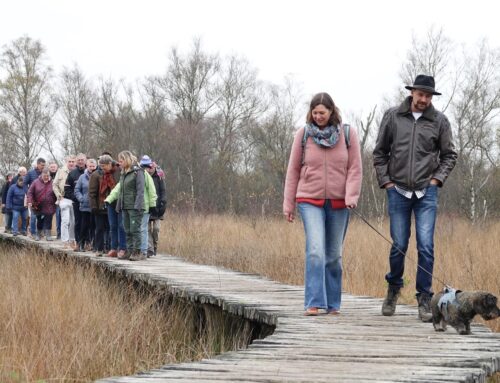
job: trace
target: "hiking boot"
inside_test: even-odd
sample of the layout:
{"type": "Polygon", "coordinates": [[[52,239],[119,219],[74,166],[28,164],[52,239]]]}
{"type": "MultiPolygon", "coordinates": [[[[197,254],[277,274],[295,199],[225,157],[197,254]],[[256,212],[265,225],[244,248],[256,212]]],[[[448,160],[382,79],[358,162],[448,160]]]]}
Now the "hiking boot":
{"type": "Polygon", "coordinates": [[[430,307],[431,295],[424,293],[422,293],[417,296],[418,306],[418,318],[423,322],[431,322],[432,320],[432,312],[430,307]]]}
{"type": "Polygon", "coordinates": [[[147,259],[147,256],[141,252],[139,251],[137,251],[129,257],[130,261],[139,261],[147,259]]]}
{"type": "Polygon", "coordinates": [[[50,230],[46,230],[45,233],[45,237],[46,241],[51,241],[54,239],[51,237],[51,233],[50,230]]]}
{"type": "Polygon", "coordinates": [[[382,315],[387,316],[391,316],[395,313],[397,301],[400,295],[400,288],[392,286],[388,286],[387,294],[383,303],[382,308],[382,315]]]}
{"type": "Polygon", "coordinates": [[[125,251],[126,250],[119,250],[118,255],[117,253],[117,258],[123,260],[128,260],[130,257],[130,253],[125,251]]]}
{"type": "Polygon", "coordinates": [[[40,234],[37,232],[36,232],[33,237],[34,240],[36,241],[40,241],[41,239],[40,234]]]}

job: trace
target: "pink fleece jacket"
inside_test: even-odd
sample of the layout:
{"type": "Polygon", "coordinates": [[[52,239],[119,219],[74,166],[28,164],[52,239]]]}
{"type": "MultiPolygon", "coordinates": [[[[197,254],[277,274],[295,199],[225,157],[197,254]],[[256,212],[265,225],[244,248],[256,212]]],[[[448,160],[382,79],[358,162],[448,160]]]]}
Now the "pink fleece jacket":
{"type": "Polygon", "coordinates": [[[338,143],[332,148],[323,148],[316,144],[310,136],[306,139],[304,164],[302,167],[302,141],[304,133],[304,128],[299,129],[295,135],[289,160],[285,184],[283,208],[284,214],[294,213],[296,198],[331,199],[344,199],[346,204],[356,206],[360,193],[362,177],[362,165],[359,141],[356,130],[351,126],[350,131],[350,148],[346,146],[343,129],[341,131],[338,143]]]}

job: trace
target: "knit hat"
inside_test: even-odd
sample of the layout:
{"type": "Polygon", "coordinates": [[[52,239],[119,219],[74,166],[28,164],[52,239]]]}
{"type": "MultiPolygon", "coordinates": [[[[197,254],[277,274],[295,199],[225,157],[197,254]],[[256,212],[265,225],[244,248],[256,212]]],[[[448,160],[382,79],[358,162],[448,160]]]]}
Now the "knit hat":
{"type": "Polygon", "coordinates": [[[151,158],[147,155],[145,155],[141,158],[140,163],[141,167],[151,167],[152,163],[152,162],[151,158]]]}

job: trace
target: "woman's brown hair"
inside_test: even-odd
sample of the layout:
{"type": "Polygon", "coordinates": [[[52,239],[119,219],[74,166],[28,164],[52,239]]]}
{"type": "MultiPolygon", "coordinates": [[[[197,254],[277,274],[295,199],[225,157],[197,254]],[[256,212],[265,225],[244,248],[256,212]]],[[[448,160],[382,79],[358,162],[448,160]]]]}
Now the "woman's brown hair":
{"type": "Polygon", "coordinates": [[[341,124],[341,118],[339,109],[336,106],[332,98],[328,93],[323,92],[315,95],[311,100],[309,110],[306,118],[306,122],[310,124],[314,123],[312,115],[312,111],[316,106],[321,105],[326,106],[324,107],[332,112],[328,122],[328,125],[336,126],[341,124]]]}

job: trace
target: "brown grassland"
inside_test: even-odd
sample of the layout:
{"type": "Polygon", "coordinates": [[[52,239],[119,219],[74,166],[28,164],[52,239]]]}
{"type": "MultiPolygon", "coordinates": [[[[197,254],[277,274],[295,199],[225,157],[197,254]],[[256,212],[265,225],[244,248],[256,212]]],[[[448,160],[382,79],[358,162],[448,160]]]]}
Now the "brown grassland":
{"type": "MultiPolygon", "coordinates": [[[[5,247],[0,255],[0,382],[89,381],[103,376],[124,375],[166,364],[208,357],[222,351],[243,347],[249,339],[249,329],[244,326],[236,328],[219,313],[210,313],[209,328],[201,332],[196,325],[196,308],[174,302],[160,303],[157,297],[142,293],[129,285],[105,278],[95,269],[41,255],[31,256],[25,252],[5,247]]],[[[301,221],[290,224],[280,218],[254,218],[223,215],[192,215],[168,214],[162,225],[159,252],[181,256],[191,262],[215,265],[241,271],[260,274],[280,282],[299,285],[303,283],[305,241],[301,221]]],[[[487,290],[500,297],[500,235],[500,221],[473,225],[465,220],[441,215],[438,219],[435,242],[435,276],[462,290],[487,290]]],[[[346,239],[343,262],[344,268],[344,290],[352,294],[383,297],[386,289],[384,278],[387,269],[389,244],[359,219],[352,218],[346,239]]],[[[406,266],[405,287],[401,302],[415,304],[414,287],[416,263],[415,243],[413,234],[406,266]]],[[[388,221],[372,222],[384,235],[388,236],[388,221]]],[[[500,332],[500,320],[485,322],[494,331],[500,332]]],[[[434,291],[443,286],[435,280],[434,291]]]]}
{"type": "Polygon", "coordinates": [[[251,328],[239,320],[232,320],[220,312],[210,308],[203,311],[204,327],[200,328],[198,320],[199,308],[177,302],[164,302],[152,294],[145,294],[130,285],[107,278],[98,270],[70,261],[56,260],[50,256],[29,254],[14,248],[2,247],[0,251],[0,365],[0,382],[43,382],[54,381],[69,382],[90,381],[107,376],[128,375],[170,363],[176,363],[213,356],[218,353],[247,346],[251,328]]]}

